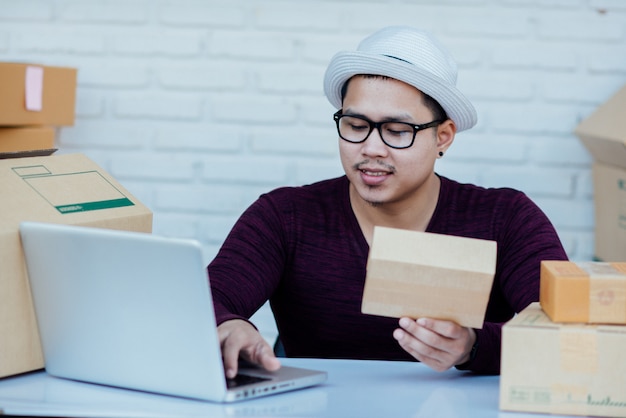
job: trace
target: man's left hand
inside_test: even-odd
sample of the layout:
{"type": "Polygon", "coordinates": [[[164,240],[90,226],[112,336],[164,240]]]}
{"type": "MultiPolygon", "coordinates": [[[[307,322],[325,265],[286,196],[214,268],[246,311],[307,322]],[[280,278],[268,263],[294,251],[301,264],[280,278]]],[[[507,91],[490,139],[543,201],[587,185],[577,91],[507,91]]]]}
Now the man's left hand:
{"type": "Polygon", "coordinates": [[[430,318],[420,318],[416,320],[404,317],[399,320],[399,328],[394,331],[393,336],[398,342],[402,348],[418,360],[437,371],[444,371],[456,365],[462,364],[469,360],[471,350],[476,340],[476,335],[474,329],[463,327],[454,322],[445,320],[438,320],[430,318]]]}

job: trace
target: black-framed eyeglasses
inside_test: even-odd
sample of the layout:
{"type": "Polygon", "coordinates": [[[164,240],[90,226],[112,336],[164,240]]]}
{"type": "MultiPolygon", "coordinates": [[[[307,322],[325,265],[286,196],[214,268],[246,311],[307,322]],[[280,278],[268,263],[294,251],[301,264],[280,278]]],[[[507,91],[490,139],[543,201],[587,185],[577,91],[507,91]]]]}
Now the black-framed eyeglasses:
{"type": "Polygon", "coordinates": [[[380,122],[374,122],[362,116],[348,115],[342,114],[342,110],[338,110],[333,116],[336,123],[339,136],[344,140],[353,143],[362,143],[367,139],[374,129],[377,129],[382,140],[387,146],[396,149],[402,149],[411,147],[414,143],[415,137],[418,131],[437,126],[446,120],[437,120],[423,124],[414,124],[403,122],[390,121],[380,122]]]}

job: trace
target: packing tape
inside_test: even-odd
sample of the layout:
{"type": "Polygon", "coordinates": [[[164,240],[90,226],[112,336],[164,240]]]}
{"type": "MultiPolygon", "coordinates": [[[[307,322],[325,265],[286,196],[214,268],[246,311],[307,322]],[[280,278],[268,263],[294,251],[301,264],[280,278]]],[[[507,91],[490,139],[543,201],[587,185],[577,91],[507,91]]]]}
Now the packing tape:
{"type": "Polygon", "coordinates": [[[579,263],[579,266],[588,273],[590,286],[589,299],[589,321],[595,323],[612,323],[619,322],[626,323],[626,272],[623,270],[624,266],[616,263],[579,263]]]}
{"type": "Polygon", "coordinates": [[[598,346],[597,335],[593,326],[583,327],[579,326],[563,326],[559,334],[560,354],[561,368],[563,371],[593,374],[597,373],[598,367],[598,346]]]}

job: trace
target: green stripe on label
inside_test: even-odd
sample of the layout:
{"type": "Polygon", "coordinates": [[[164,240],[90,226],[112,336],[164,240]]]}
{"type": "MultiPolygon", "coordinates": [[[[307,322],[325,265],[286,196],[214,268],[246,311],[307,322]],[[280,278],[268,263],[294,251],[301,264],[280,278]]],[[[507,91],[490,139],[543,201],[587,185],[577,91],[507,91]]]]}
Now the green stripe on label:
{"type": "Polygon", "coordinates": [[[127,198],[116,199],[103,201],[64,205],[56,206],[56,208],[59,212],[63,214],[79,212],[83,212],[106,209],[129,206],[133,206],[135,204],[127,198]]]}

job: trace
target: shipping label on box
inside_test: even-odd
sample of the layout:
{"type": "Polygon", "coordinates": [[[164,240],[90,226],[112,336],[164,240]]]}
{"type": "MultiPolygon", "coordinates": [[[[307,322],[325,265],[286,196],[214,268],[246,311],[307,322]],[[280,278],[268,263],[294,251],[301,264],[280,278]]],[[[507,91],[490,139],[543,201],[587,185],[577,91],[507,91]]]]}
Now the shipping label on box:
{"type": "Polygon", "coordinates": [[[362,313],[393,317],[405,316],[413,318],[426,317],[450,320],[467,327],[482,328],[495,273],[497,246],[495,241],[485,240],[381,227],[375,227],[367,265],[367,271],[362,306],[362,313]]]}
{"type": "Polygon", "coordinates": [[[626,263],[583,262],[559,261],[542,261],[541,266],[540,293],[540,305],[552,321],[572,323],[626,324],[626,263]]]}
{"type": "Polygon", "coordinates": [[[26,268],[19,235],[19,223],[23,221],[34,221],[88,226],[142,232],[152,232],[152,212],[135,198],[107,173],[83,154],[0,160],[0,198],[2,214],[0,218],[0,377],[12,375],[38,369],[44,367],[38,332],[32,304],[26,268]]]}
{"type": "Polygon", "coordinates": [[[132,206],[133,202],[109,181],[98,171],[77,172],[60,174],[54,174],[47,172],[46,166],[20,167],[15,170],[19,175],[23,176],[23,180],[47,202],[61,213],[67,213],[88,211],[128,206],[132,206]],[[36,169],[42,170],[43,174],[31,174],[36,169]],[[22,171],[28,171],[27,175],[22,171]]]}
{"type": "Polygon", "coordinates": [[[46,66],[34,64],[0,62],[0,122],[0,126],[39,125],[65,126],[74,125],[77,79],[77,70],[73,68],[46,66]]]}
{"type": "Polygon", "coordinates": [[[626,326],[616,325],[564,324],[552,322],[539,305],[536,301],[503,326],[500,386],[500,410],[610,417],[626,417],[626,326]]]}

